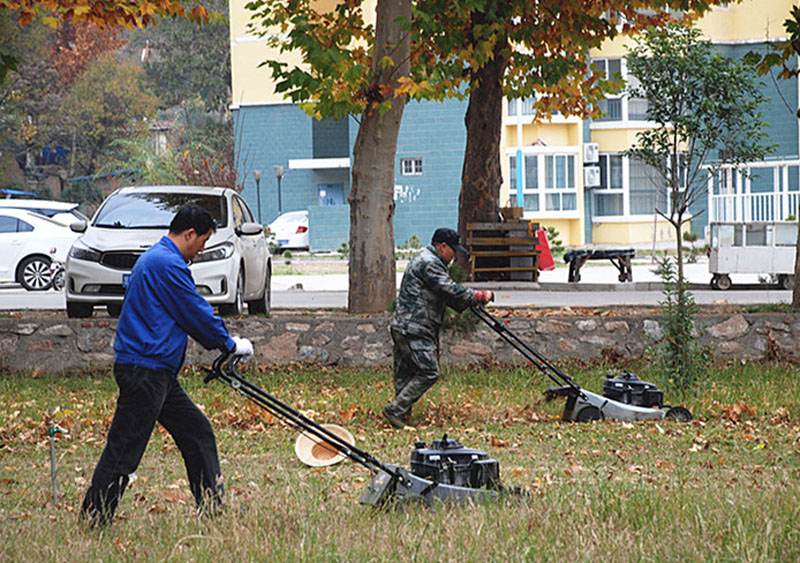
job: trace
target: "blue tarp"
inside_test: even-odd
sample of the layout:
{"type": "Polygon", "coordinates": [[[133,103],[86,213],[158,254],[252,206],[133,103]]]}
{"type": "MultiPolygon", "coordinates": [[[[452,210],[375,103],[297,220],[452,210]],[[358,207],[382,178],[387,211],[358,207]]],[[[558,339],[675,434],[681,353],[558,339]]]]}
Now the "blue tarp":
{"type": "Polygon", "coordinates": [[[16,197],[29,197],[38,198],[37,194],[9,188],[0,188],[0,195],[1,195],[7,198],[16,197]]]}

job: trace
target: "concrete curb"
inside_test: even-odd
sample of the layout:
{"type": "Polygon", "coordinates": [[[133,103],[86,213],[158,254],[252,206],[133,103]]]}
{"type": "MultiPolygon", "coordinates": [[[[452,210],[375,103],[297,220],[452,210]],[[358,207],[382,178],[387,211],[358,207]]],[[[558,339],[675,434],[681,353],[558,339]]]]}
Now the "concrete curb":
{"type": "MultiPolygon", "coordinates": [[[[508,282],[469,282],[464,285],[476,289],[490,289],[496,291],[538,290],[548,292],[578,292],[601,291],[606,292],[610,291],[627,292],[650,291],[664,291],[663,282],[602,283],[560,282],[549,282],[545,283],[533,282],[520,282],[510,281],[508,282]]],[[[701,290],[710,289],[709,284],[689,283],[689,290],[701,290]]],[[[743,288],[743,285],[736,288],[743,288]]]]}

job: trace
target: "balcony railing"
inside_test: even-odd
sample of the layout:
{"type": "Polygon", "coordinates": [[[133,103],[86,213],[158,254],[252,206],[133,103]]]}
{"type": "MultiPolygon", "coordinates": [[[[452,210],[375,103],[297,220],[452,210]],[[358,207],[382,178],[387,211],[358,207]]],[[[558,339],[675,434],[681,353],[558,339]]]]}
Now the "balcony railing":
{"type": "Polygon", "coordinates": [[[709,166],[708,185],[708,209],[710,222],[738,222],[745,223],[761,221],[785,221],[792,218],[797,219],[800,202],[800,159],[749,163],[740,166],[726,165],[719,168],[716,174],[712,173],[709,166]]]}

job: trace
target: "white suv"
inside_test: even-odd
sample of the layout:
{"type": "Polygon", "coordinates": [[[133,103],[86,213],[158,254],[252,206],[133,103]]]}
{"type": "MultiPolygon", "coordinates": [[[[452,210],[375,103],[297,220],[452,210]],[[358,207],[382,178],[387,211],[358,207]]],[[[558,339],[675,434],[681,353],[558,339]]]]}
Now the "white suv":
{"type": "Polygon", "coordinates": [[[92,316],[94,306],[104,305],[112,316],[119,316],[130,272],[139,256],[168,232],[168,227],[177,211],[185,205],[197,205],[209,211],[215,220],[217,229],[190,266],[198,292],[224,315],[242,315],[245,301],[250,313],[269,313],[271,304],[271,257],[263,226],[255,222],[252,213],[236,191],[226,188],[179,186],[122,187],[106,198],[88,226],[85,222],[72,223],[71,228],[83,234],[71,248],[66,264],[66,305],[69,318],[92,316]]]}

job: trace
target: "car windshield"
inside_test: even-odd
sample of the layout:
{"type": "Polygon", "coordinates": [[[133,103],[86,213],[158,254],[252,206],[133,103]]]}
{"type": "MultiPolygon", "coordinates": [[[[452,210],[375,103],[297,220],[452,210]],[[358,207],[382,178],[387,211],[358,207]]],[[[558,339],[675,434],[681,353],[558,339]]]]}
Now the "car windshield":
{"type": "Polygon", "coordinates": [[[227,224],[227,214],[226,201],[223,196],[202,194],[182,193],[134,192],[130,193],[120,193],[110,196],[98,213],[94,223],[95,227],[138,229],[153,229],[168,228],[177,211],[187,205],[195,205],[207,210],[212,216],[218,228],[225,228],[227,224]]]}

